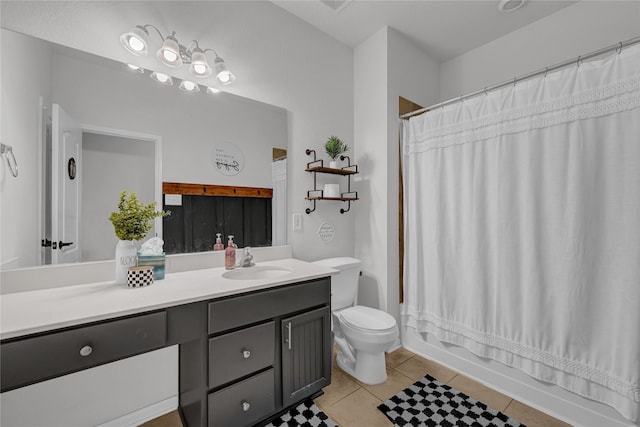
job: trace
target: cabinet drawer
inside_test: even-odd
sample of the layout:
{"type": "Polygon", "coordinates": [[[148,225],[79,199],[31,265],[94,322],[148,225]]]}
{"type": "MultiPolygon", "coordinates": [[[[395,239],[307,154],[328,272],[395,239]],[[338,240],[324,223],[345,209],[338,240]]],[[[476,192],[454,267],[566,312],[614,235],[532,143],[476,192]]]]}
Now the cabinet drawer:
{"type": "Polygon", "coordinates": [[[273,368],[216,392],[210,394],[208,398],[208,423],[209,427],[232,426],[237,427],[249,425],[273,412],[275,407],[275,393],[274,372],[273,368]]]}
{"type": "Polygon", "coordinates": [[[210,334],[215,333],[280,316],[296,311],[311,307],[330,303],[330,277],[320,279],[244,295],[210,302],[208,309],[209,325],[208,330],[210,334]]]}
{"type": "Polygon", "coordinates": [[[59,332],[1,344],[0,349],[2,361],[1,368],[2,392],[8,390],[76,371],[166,346],[166,312],[163,311],[59,332]]]}
{"type": "Polygon", "coordinates": [[[209,339],[209,387],[215,387],[252,373],[266,367],[272,366],[274,362],[274,350],[275,330],[274,321],[209,339]]]}

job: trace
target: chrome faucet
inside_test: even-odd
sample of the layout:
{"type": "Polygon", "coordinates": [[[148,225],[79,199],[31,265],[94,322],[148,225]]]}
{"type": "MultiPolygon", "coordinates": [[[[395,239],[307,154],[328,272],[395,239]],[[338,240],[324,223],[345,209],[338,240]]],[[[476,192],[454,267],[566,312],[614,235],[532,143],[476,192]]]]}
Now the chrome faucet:
{"type": "Polygon", "coordinates": [[[239,267],[250,267],[255,265],[255,263],[251,260],[253,260],[253,256],[250,252],[251,247],[245,247],[244,249],[244,253],[241,259],[237,264],[236,266],[239,267]]]}

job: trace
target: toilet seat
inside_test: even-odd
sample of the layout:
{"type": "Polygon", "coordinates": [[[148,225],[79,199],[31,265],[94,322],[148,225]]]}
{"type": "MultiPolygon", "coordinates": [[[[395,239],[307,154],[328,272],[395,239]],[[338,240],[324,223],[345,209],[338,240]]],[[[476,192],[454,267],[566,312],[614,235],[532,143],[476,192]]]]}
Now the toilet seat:
{"type": "Polygon", "coordinates": [[[339,314],[342,323],[351,328],[357,331],[372,333],[387,333],[396,330],[396,321],[394,317],[383,311],[363,306],[355,306],[342,310],[339,314]]]}

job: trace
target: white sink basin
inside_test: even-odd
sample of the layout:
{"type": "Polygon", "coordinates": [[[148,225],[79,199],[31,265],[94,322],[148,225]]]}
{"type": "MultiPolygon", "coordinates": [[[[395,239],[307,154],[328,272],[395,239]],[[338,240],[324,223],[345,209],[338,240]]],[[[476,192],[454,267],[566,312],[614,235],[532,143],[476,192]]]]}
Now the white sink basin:
{"type": "Polygon", "coordinates": [[[249,280],[268,279],[280,277],[288,274],[292,272],[292,270],[283,267],[273,266],[254,266],[252,267],[239,267],[233,270],[228,271],[222,274],[223,278],[234,280],[249,280]]]}

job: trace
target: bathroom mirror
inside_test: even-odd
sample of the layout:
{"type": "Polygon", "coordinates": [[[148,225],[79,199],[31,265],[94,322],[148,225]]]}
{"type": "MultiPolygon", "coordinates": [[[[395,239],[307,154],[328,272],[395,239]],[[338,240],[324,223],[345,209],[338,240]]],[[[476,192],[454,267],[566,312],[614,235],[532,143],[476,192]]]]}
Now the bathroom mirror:
{"type": "Polygon", "coordinates": [[[208,94],[204,86],[199,93],[189,93],[179,90],[179,79],[174,79],[174,86],[164,86],[149,78],[150,72],[138,73],[122,63],[0,28],[2,63],[2,105],[0,121],[2,142],[12,146],[19,166],[19,178],[12,178],[4,162],[0,168],[0,232],[2,236],[0,269],[5,270],[54,263],[80,262],[113,259],[116,237],[107,215],[116,208],[120,190],[134,190],[145,203],[154,200],[162,207],[161,182],[172,182],[245,187],[272,187],[272,148],[287,148],[287,115],[284,109],[227,93],[208,94]],[[236,175],[221,174],[215,169],[214,152],[218,146],[233,147],[244,155],[244,168],[236,175]],[[61,181],[51,197],[46,190],[51,184],[53,150],[49,141],[57,137],[62,154],[61,181]],[[64,256],[41,245],[73,242],[76,236],[81,250],[64,256]],[[60,224],[61,237],[50,239],[49,223],[60,224]],[[68,173],[68,163],[73,157],[73,180],[68,173]],[[75,131],[80,132],[80,139],[73,136],[75,131]]]}

